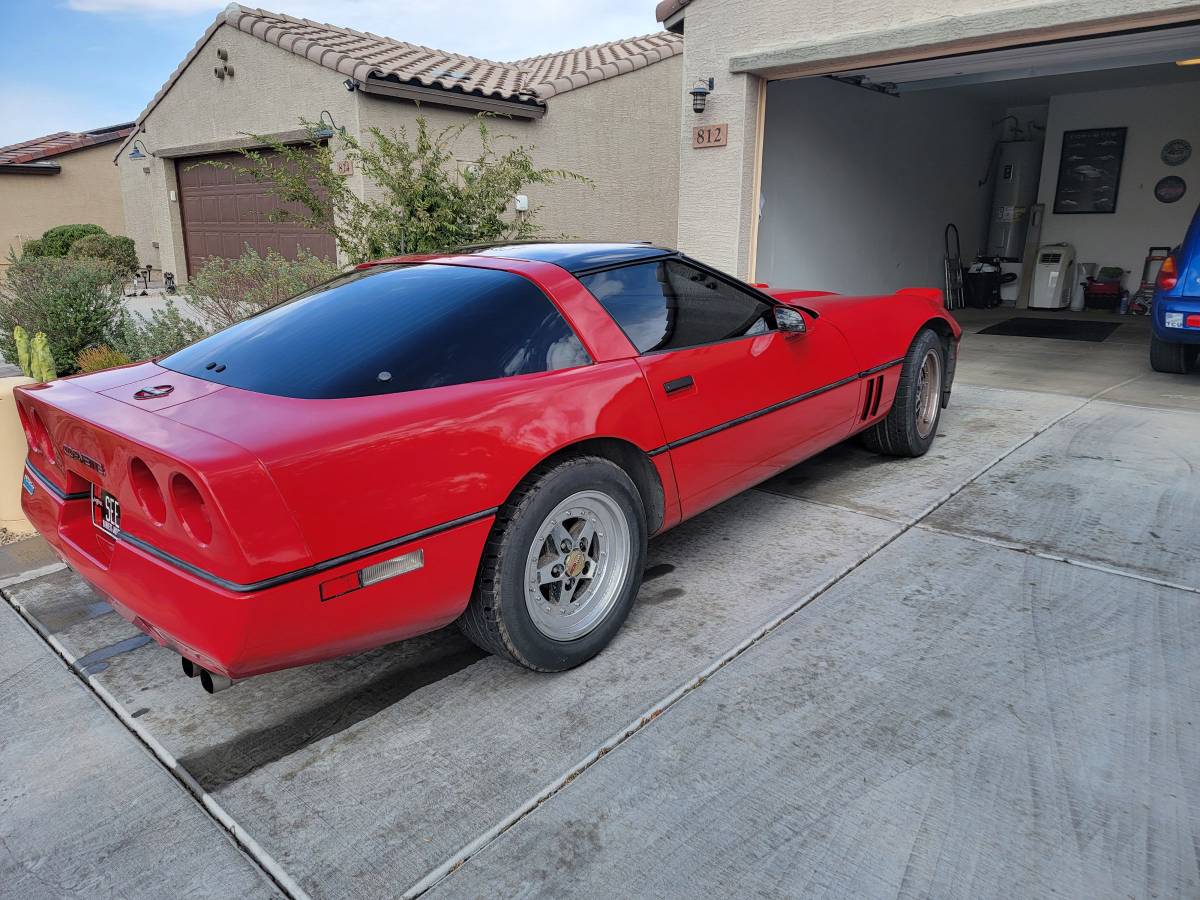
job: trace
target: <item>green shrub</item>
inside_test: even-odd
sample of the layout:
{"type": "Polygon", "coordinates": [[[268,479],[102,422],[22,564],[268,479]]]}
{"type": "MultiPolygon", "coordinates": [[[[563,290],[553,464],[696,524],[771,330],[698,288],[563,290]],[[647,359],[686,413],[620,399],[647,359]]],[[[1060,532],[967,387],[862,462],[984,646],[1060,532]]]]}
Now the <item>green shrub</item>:
{"type": "Polygon", "coordinates": [[[67,254],[69,258],[91,258],[105,260],[111,264],[120,276],[129,279],[138,268],[138,260],[133,239],[122,235],[90,234],[82,237],[72,244],[67,254]]]}
{"type": "Polygon", "coordinates": [[[50,348],[46,333],[39,332],[33,336],[30,347],[31,365],[30,377],[39,382],[48,382],[54,380],[57,376],[57,367],[50,348]]]}
{"type": "Polygon", "coordinates": [[[80,372],[87,373],[99,371],[127,364],[133,361],[123,353],[104,345],[100,345],[83,351],[78,357],[77,364],[80,372]]]}
{"type": "Polygon", "coordinates": [[[183,315],[171,298],[167,298],[165,308],[152,310],[149,317],[122,310],[111,326],[108,343],[113,349],[132,360],[142,360],[155,358],[175,352],[207,335],[202,325],[183,315]]]}
{"type": "Polygon", "coordinates": [[[41,238],[42,251],[41,255],[52,257],[65,257],[73,244],[81,238],[93,234],[106,234],[105,228],[92,224],[74,224],[54,227],[44,232],[41,238]]]}
{"type": "Polygon", "coordinates": [[[43,241],[40,239],[32,239],[23,242],[21,249],[21,258],[27,257],[31,258],[45,256],[43,241]]]}
{"type": "Polygon", "coordinates": [[[19,324],[31,333],[45,332],[50,353],[57,362],[57,374],[68,374],[75,371],[77,356],[85,349],[103,342],[123,306],[122,287],[124,281],[107,262],[95,259],[35,258],[18,260],[10,265],[0,286],[0,350],[9,361],[17,358],[14,330],[19,324]]]}
{"type": "Polygon", "coordinates": [[[19,366],[25,376],[30,377],[32,372],[31,365],[30,338],[27,331],[22,326],[16,325],[13,332],[16,354],[19,366]]]}
{"type": "Polygon", "coordinates": [[[262,310],[289,299],[338,275],[341,270],[334,264],[301,249],[296,260],[289,260],[273,249],[261,256],[248,245],[239,259],[210,258],[183,288],[188,302],[199,314],[210,329],[219,330],[262,310]]]}

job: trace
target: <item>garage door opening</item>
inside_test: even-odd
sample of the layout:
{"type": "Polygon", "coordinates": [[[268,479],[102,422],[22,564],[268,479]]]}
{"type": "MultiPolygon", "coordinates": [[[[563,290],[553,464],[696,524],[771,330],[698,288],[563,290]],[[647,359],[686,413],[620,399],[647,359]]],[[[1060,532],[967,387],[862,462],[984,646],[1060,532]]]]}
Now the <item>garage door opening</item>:
{"type": "MultiPolygon", "coordinates": [[[[293,221],[272,221],[271,213],[284,208],[294,214],[303,212],[297,204],[282,204],[275,196],[270,182],[260,181],[235,169],[248,164],[246,158],[236,153],[184,158],[176,161],[182,222],[189,277],[210,257],[238,258],[247,245],[263,256],[272,249],[289,259],[295,259],[301,250],[331,260],[336,259],[336,244],[332,235],[306,228],[293,221]]],[[[260,151],[265,158],[271,154],[260,151]]]]}
{"type": "MultiPolygon", "coordinates": [[[[976,279],[968,285],[986,291],[988,301],[1019,308],[1070,304],[1074,285],[1087,274],[1119,273],[1122,289],[1136,296],[1151,248],[1172,247],[1182,239],[1200,196],[1200,155],[1191,151],[1200,141],[1200,65],[1178,65],[1200,55],[1200,27],[1188,26],[859,70],[771,83],[767,86],[755,276],[761,282],[850,293],[890,292],[902,286],[944,286],[945,226],[956,224],[965,267],[978,260],[997,269],[998,292],[990,279],[976,279]],[[1038,269],[1047,245],[1061,245],[1055,281],[1038,269]]],[[[1120,303],[1097,296],[1089,297],[1095,308],[1120,303]]]]}

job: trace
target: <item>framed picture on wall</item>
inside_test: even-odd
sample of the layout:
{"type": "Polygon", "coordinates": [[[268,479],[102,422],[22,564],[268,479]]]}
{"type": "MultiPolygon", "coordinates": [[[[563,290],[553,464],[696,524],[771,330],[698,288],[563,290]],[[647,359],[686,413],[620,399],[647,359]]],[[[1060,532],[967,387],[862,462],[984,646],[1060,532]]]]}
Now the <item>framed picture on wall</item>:
{"type": "Polygon", "coordinates": [[[1064,132],[1053,211],[1055,215],[1070,214],[1110,214],[1115,213],[1127,130],[1123,127],[1076,130],[1064,132]]]}

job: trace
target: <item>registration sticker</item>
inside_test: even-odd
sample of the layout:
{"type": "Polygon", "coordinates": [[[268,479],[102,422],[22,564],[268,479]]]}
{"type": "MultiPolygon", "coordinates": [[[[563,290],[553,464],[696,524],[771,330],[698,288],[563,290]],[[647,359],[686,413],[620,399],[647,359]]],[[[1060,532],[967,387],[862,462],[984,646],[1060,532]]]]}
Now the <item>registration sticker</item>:
{"type": "Polygon", "coordinates": [[[31,496],[33,496],[35,492],[35,483],[27,472],[23,474],[22,485],[25,491],[31,496]]]}

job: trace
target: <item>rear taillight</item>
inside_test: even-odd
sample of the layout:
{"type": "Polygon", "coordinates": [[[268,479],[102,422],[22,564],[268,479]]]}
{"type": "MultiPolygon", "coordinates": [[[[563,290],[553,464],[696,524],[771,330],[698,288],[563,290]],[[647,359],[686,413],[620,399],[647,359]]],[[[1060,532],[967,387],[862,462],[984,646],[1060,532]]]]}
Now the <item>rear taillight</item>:
{"type": "Polygon", "coordinates": [[[30,445],[42,453],[50,463],[57,464],[57,456],[48,431],[36,410],[29,413],[27,435],[30,445]]]}
{"type": "Polygon", "coordinates": [[[181,473],[176,473],[171,477],[170,488],[171,500],[177,514],[192,538],[202,545],[206,545],[211,541],[213,534],[213,526],[205,500],[197,487],[191,480],[181,473]]]}
{"type": "Polygon", "coordinates": [[[1168,291],[1174,289],[1178,282],[1178,266],[1174,255],[1170,255],[1163,262],[1159,270],[1156,280],[1156,286],[1159,290],[1168,291]]]}
{"type": "Polygon", "coordinates": [[[157,480],[145,462],[135,456],[130,462],[129,472],[132,490],[142,508],[154,523],[160,525],[164,523],[166,516],[166,503],[157,480]]]}

